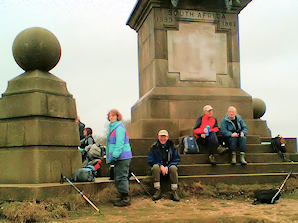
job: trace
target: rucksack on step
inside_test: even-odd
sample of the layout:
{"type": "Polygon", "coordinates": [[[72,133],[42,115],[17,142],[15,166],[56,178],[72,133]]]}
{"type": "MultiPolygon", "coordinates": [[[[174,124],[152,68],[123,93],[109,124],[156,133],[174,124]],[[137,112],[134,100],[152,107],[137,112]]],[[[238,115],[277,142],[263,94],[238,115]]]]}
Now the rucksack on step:
{"type": "Polygon", "coordinates": [[[200,152],[199,147],[196,141],[196,138],[193,136],[187,136],[182,139],[183,149],[184,147],[183,152],[185,154],[195,154],[200,152]]]}
{"type": "Polygon", "coordinates": [[[95,168],[89,167],[84,167],[82,168],[78,168],[74,173],[72,176],[72,181],[77,182],[93,182],[95,181],[95,177],[97,173],[94,169],[95,168]]]}
{"type": "Polygon", "coordinates": [[[274,138],[272,138],[271,143],[271,145],[273,149],[276,153],[281,153],[279,152],[285,153],[287,151],[286,148],[286,142],[284,138],[282,136],[278,135],[274,138]]]}

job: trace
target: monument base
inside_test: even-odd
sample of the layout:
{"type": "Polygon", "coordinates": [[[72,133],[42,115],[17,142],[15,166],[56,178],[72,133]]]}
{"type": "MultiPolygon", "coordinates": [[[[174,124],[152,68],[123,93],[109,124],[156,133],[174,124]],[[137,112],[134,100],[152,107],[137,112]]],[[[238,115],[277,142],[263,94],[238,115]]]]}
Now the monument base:
{"type": "Polygon", "coordinates": [[[61,173],[71,176],[74,171],[81,166],[82,162],[80,153],[76,147],[72,147],[44,146],[30,146],[26,147],[15,147],[7,149],[1,149],[0,154],[0,165],[1,173],[0,184],[17,184],[21,183],[28,184],[44,183],[59,182],[60,180],[61,173]]]}
{"type": "MultiPolygon", "coordinates": [[[[0,184],[0,200],[24,201],[38,201],[52,198],[61,197],[65,197],[69,195],[79,194],[68,182],[64,182],[63,184],[59,183],[52,183],[30,184],[0,184]]],[[[96,178],[95,182],[80,182],[75,184],[84,194],[89,196],[96,194],[103,188],[114,181],[108,180],[108,177],[101,178],[96,178]]]]}
{"type": "Polygon", "coordinates": [[[210,104],[214,110],[214,117],[216,117],[219,123],[226,113],[229,106],[234,105],[243,119],[253,119],[253,109],[251,96],[239,88],[221,88],[189,87],[185,88],[181,87],[155,87],[140,99],[132,108],[132,117],[131,124],[127,128],[130,138],[154,138],[160,129],[168,129],[171,138],[179,138],[181,131],[193,128],[198,117],[203,115],[203,108],[206,104],[210,104]]]}

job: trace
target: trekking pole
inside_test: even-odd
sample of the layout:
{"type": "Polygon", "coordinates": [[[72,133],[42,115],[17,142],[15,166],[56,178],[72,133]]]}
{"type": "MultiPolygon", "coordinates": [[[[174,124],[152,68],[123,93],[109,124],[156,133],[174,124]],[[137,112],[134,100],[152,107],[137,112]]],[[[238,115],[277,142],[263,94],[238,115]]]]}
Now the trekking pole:
{"type": "Polygon", "coordinates": [[[152,199],[156,204],[156,201],[153,197],[149,192],[142,184],[132,171],[131,170],[131,175],[134,177],[138,184],[140,184],[142,187],[152,199]]]}
{"type": "Polygon", "coordinates": [[[99,209],[95,206],[96,205],[92,203],[79,189],[79,188],[76,187],[65,175],[61,173],[61,182],[59,183],[63,183],[62,179],[64,179],[71,184],[72,187],[76,189],[75,190],[89,203],[98,213],[100,213],[99,209]]]}
{"type": "Polygon", "coordinates": [[[290,171],[285,179],[280,187],[276,193],[273,197],[271,201],[272,205],[274,203],[274,199],[276,198],[283,188],[286,182],[292,174],[292,171],[290,171]]]}

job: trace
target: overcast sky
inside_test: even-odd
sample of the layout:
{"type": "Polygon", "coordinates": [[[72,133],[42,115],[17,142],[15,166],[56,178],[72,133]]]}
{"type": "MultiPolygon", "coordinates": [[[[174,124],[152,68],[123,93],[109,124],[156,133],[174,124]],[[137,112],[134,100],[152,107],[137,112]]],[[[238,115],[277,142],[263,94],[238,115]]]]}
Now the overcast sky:
{"type": "MultiPolygon", "coordinates": [[[[53,0],[49,1],[31,0],[0,0],[0,94],[4,93],[7,87],[7,82],[24,71],[16,64],[12,55],[12,44],[15,38],[22,30],[32,27],[42,27],[51,31],[58,39],[62,47],[62,56],[60,62],[51,72],[66,82],[69,91],[76,100],[78,113],[84,123],[92,128],[95,135],[102,135],[106,124],[106,113],[113,108],[117,108],[123,115],[125,119],[130,119],[131,108],[138,99],[138,70],[137,47],[137,35],[135,31],[126,26],[126,22],[137,0],[53,0]]],[[[298,66],[298,32],[297,28],[298,16],[298,0],[254,0],[239,14],[241,88],[253,97],[262,99],[266,104],[267,110],[262,119],[266,120],[273,136],[280,134],[285,137],[298,137],[298,104],[297,100],[298,66]]]]}

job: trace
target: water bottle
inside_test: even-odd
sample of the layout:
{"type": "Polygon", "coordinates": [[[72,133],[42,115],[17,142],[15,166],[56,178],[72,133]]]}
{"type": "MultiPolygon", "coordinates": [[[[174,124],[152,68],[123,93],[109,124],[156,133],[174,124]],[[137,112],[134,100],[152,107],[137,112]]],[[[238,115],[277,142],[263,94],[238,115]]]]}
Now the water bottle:
{"type": "Polygon", "coordinates": [[[208,132],[204,134],[207,136],[209,136],[209,134],[210,126],[208,125],[207,124],[206,128],[208,132]]]}

